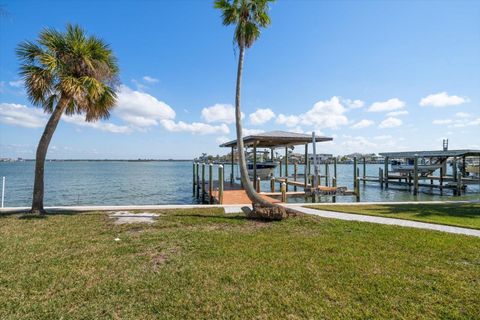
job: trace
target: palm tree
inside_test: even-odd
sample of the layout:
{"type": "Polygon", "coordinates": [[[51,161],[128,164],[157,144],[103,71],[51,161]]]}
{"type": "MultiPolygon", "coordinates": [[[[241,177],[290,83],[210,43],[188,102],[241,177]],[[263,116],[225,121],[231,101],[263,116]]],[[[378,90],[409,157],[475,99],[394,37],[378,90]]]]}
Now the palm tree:
{"type": "Polygon", "coordinates": [[[17,57],[21,60],[20,73],[24,81],[28,96],[33,105],[42,107],[46,113],[51,114],[38,144],[36,153],[35,178],[31,213],[44,213],[43,201],[44,195],[44,164],[50,141],[62,115],[85,114],[85,121],[92,121],[108,118],[111,110],[116,102],[116,96],[114,88],[119,70],[116,59],[108,45],[98,38],[93,36],[88,37],[82,29],[78,26],[67,25],[66,31],[62,32],[52,29],[46,29],[41,32],[36,43],[28,41],[20,43],[17,49],[17,57]]]}
{"type": "Polygon", "coordinates": [[[273,204],[265,200],[257,194],[250,181],[247,168],[244,151],[244,145],[242,137],[241,108],[240,106],[241,92],[241,86],[244,58],[246,49],[251,47],[260,35],[260,29],[269,26],[271,22],[268,12],[269,8],[269,3],[275,0],[215,0],[214,7],[222,11],[223,24],[226,26],[231,25],[235,25],[234,40],[239,49],[239,53],[236,85],[235,110],[237,146],[242,184],[249,198],[253,202],[254,211],[260,207],[272,207],[273,204]]]}

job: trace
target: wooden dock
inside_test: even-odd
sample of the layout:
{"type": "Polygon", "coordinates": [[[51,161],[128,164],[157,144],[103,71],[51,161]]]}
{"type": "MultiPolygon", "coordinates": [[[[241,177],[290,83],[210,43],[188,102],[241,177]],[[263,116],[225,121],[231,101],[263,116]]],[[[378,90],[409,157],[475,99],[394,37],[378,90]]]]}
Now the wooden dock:
{"type": "MultiPolygon", "coordinates": [[[[223,199],[222,204],[248,204],[252,202],[248,197],[245,191],[240,184],[235,183],[225,182],[223,186],[224,187],[223,194],[223,199]]],[[[220,203],[219,185],[218,181],[213,181],[212,188],[212,197],[213,203],[220,203]]],[[[266,200],[273,203],[280,203],[281,201],[270,196],[276,196],[277,194],[259,194],[266,200]]],[[[209,193],[210,187],[208,182],[206,182],[206,189],[205,202],[210,202],[210,197],[209,193]]]]}

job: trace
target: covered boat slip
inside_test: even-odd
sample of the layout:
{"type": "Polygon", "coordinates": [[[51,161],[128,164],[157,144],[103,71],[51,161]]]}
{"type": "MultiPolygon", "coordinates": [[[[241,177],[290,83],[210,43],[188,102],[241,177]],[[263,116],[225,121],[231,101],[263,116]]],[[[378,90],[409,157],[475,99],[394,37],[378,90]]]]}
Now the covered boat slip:
{"type": "MultiPolygon", "coordinates": [[[[319,142],[332,141],[334,138],[282,131],[273,131],[247,136],[243,138],[244,148],[253,148],[253,161],[250,165],[253,170],[252,179],[253,186],[262,196],[275,197],[281,197],[281,202],[286,202],[286,196],[310,196],[315,199],[316,194],[335,196],[338,195],[356,195],[353,191],[349,191],[344,187],[337,188],[336,186],[328,187],[319,185],[320,180],[317,174],[316,181],[308,174],[310,166],[308,159],[308,152],[309,144],[319,142]],[[260,190],[260,179],[258,171],[264,163],[258,162],[257,155],[258,148],[270,149],[272,161],[274,157],[274,150],[280,148],[285,150],[285,155],[280,163],[280,177],[269,177],[270,181],[270,189],[267,193],[265,190],[260,190]],[[294,163],[294,172],[290,173],[288,167],[289,163],[288,154],[289,150],[296,146],[304,146],[305,150],[304,174],[297,174],[298,163],[294,163]],[[275,183],[280,183],[280,192],[275,192],[275,183]],[[293,186],[294,191],[288,191],[288,185],[293,186]],[[303,188],[303,191],[297,191],[297,187],[303,188]],[[303,181],[296,180],[298,178],[302,179],[303,181]]],[[[234,173],[235,151],[237,148],[237,140],[234,140],[221,144],[220,147],[231,148],[230,175],[230,185],[236,185],[243,190],[242,186],[235,183],[234,173]]],[[[223,201],[227,201],[228,195],[228,191],[224,190],[223,201]]]]}
{"type": "Polygon", "coordinates": [[[445,150],[427,151],[416,151],[388,152],[380,153],[385,159],[385,168],[379,171],[379,177],[363,177],[363,181],[377,181],[382,185],[388,186],[389,183],[403,184],[413,188],[413,193],[417,195],[419,186],[434,188],[438,188],[441,192],[445,189],[452,189],[455,195],[460,195],[468,184],[476,184],[480,183],[480,177],[470,176],[467,171],[467,159],[471,159],[480,158],[480,150],[465,149],[463,150],[445,150]],[[450,162],[451,168],[451,174],[447,174],[447,166],[450,162]],[[430,183],[420,183],[419,180],[430,180],[430,183]],[[389,164],[392,160],[394,162],[389,171],[389,164]],[[432,183],[435,181],[439,182],[436,184],[432,183]]]}

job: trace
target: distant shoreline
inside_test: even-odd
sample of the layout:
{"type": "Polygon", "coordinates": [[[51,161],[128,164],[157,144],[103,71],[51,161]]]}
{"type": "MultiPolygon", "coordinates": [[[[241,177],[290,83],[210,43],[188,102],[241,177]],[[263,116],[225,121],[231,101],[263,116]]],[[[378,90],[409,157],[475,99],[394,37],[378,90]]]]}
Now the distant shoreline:
{"type": "MultiPolygon", "coordinates": [[[[47,162],[191,162],[194,160],[190,159],[46,159],[47,162]]],[[[0,162],[33,162],[36,160],[34,159],[21,159],[23,160],[1,161],[0,162]]]]}

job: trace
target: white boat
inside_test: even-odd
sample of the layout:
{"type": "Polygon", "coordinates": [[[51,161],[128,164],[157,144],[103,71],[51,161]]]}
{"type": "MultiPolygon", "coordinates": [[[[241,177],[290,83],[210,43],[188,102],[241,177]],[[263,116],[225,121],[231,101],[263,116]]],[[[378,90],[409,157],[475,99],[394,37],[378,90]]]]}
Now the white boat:
{"type": "MultiPolygon", "coordinates": [[[[394,160],[391,163],[391,167],[392,171],[397,172],[398,172],[402,175],[407,175],[414,172],[414,166],[413,159],[407,159],[407,163],[403,163],[402,161],[394,160]]],[[[430,174],[439,169],[443,166],[439,164],[418,164],[417,166],[417,170],[420,175],[424,176],[430,174]]]]}
{"type": "MultiPolygon", "coordinates": [[[[274,176],[274,171],[278,164],[279,163],[271,161],[267,161],[265,162],[257,162],[256,167],[256,173],[258,178],[259,176],[261,180],[267,180],[274,176]]],[[[254,166],[253,162],[249,162],[248,164],[247,162],[247,167],[250,178],[253,179],[254,174],[253,172],[254,166]]]]}
{"type": "Polygon", "coordinates": [[[471,165],[467,165],[465,169],[466,172],[472,175],[480,176],[480,164],[469,164],[471,165]]]}

